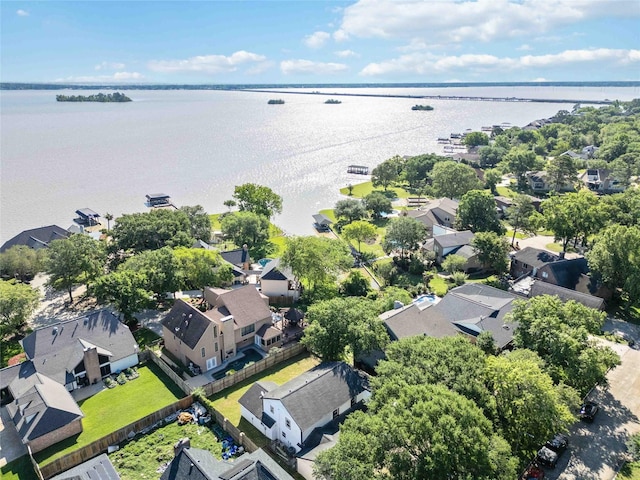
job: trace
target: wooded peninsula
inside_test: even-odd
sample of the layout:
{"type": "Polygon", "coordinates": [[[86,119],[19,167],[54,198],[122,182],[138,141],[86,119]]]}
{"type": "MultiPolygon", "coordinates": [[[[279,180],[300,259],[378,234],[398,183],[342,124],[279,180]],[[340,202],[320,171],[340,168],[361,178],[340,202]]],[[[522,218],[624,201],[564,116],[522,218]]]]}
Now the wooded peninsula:
{"type": "Polygon", "coordinates": [[[73,95],[69,96],[65,95],[56,95],[56,100],[59,102],[128,102],[132,102],[131,98],[130,98],[125,95],[118,92],[115,92],[111,94],[106,94],[100,93],[92,95],[87,96],[81,95],[73,95]]]}

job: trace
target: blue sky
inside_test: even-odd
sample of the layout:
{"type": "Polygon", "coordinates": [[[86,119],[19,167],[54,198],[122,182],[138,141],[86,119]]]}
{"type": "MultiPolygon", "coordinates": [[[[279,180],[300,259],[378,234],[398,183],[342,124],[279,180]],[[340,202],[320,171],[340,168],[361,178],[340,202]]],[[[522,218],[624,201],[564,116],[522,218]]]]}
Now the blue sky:
{"type": "Polygon", "coordinates": [[[228,84],[243,83],[320,83],[548,81],[577,81],[640,80],[640,0],[496,0],[458,1],[374,0],[348,1],[155,1],[1,1],[1,81],[9,82],[148,83],[228,84]]]}

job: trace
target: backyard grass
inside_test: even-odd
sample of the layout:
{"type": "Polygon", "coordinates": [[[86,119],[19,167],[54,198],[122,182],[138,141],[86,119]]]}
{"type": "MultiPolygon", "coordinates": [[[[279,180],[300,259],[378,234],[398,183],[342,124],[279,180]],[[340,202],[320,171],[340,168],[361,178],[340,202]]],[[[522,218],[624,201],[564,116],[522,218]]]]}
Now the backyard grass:
{"type": "Polygon", "coordinates": [[[177,421],[173,422],[133,441],[126,444],[118,451],[108,456],[122,479],[133,480],[140,480],[159,477],[161,473],[156,473],[160,466],[169,462],[174,458],[173,445],[182,438],[189,437],[192,447],[207,450],[218,459],[222,458],[222,446],[213,432],[209,427],[192,424],[178,425],[177,421]]]}
{"type": "Polygon", "coordinates": [[[142,327],[133,332],[132,333],[135,339],[139,346],[140,350],[145,350],[143,349],[148,346],[162,338],[160,336],[148,328],[142,327]]]}
{"type": "Polygon", "coordinates": [[[508,187],[504,186],[497,186],[496,189],[498,195],[510,198],[514,198],[517,194],[514,190],[508,187]]]}
{"type": "Polygon", "coordinates": [[[106,389],[78,404],[85,416],[82,421],[83,425],[83,432],[35,454],[36,459],[40,465],[44,465],[56,459],[134,422],[186,396],[158,367],[151,363],[138,368],[139,378],[127,382],[112,389],[106,389]]]}
{"type": "Polygon", "coordinates": [[[545,248],[551,251],[556,252],[558,253],[562,251],[562,245],[561,245],[557,243],[552,243],[545,245],[545,248]]]}
{"type": "Polygon", "coordinates": [[[251,386],[254,382],[262,380],[267,381],[271,381],[279,385],[281,385],[319,364],[320,360],[317,358],[306,354],[303,356],[297,356],[287,361],[274,366],[237,384],[233,387],[211,397],[213,407],[228,419],[233,425],[238,426],[241,418],[239,399],[251,386]]]}
{"type": "Polygon", "coordinates": [[[640,480],[640,462],[632,462],[630,463],[626,463],[621,469],[616,478],[622,480],[640,480]]]}
{"type": "Polygon", "coordinates": [[[430,279],[429,284],[429,288],[436,296],[443,297],[448,292],[449,286],[446,280],[439,275],[435,275],[430,279]]]}
{"type": "Polygon", "coordinates": [[[0,468],[0,477],[4,480],[31,480],[38,479],[28,455],[24,455],[0,468]]]}

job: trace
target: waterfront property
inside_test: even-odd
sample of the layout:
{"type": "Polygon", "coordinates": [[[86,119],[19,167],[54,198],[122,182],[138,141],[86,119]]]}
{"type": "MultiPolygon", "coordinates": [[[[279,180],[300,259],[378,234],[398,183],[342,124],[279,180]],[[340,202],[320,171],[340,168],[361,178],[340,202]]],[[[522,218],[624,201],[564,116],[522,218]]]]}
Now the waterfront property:
{"type": "Polygon", "coordinates": [[[313,214],[314,224],[315,229],[321,232],[325,232],[330,230],[330,225],[334,222],[324,214],[313,214]]]}
{"type": "Polygon", "coordinates": [[[434,226],[440,226],[453,228],[459,203],[458,201],[444,197],[428,201],[425,199],[426,204],[415,210],[409,210],[408,215],[424,224],[432,234],[434,226]]]}
{"type": "Polygon", "coordinates": [[[151,207],[166,206],[171,205],[171,198],[169,195],[162,193],[155,193],[151,194],[147,194],[146,197],[147,201],[146,202],[147,206],[151,207]]]}
{"type": "Polygon", "coordinates": [[[369,173],[369,167],[360,165],[349,165],[347,169],[347,173],[364,175],[368,175],[369,173]]]}
{"type": "Polygon", "coordinates": [[[70,232],[56,225],[50,225],[48,226],[40,227],[23,231],[5,242],[0,249],[0,253],[1,253],[14,246],[21,245],[27,246],[35,250],[48,247],[49,243],[55,240],[69,238],[70,232]]]}
{"type": "Polygon", "coordinates": [[[260,291],[269,298],[269,302],[281,305],[285,304],[289,305],[298,300],[300,296],[302,288],[301,284],[297,282],[291,268],[281,265],[280,259],[273,259],[265,265],[259,278],[260,287],[260,291]]]}
{"type": "Polygon", "coordinates": [[[83,226],[90,227],[100,225],[100,214],[88,208],[78,209],[75,213],[79,216],[73,221],[76,223],[83,226]]]}
{"type": "Polygon", "coordinates": [[[343,362],[322,363],[279,387],[273,382],[255,382],[239,400],[242,416],[269,439],[278,441],[292,452],[299,452],[315,429],[322,427],[334,419],[357,406],[371,395],[367,376],[343,362]]]}

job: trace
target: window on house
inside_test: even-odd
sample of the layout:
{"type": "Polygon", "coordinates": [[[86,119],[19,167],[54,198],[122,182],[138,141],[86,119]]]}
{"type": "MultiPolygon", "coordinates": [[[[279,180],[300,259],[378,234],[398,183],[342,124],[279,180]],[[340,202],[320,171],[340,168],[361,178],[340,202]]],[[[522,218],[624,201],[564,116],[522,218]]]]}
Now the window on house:
{"type": "Polygon", "coordinates": [[[548,278],[548,273],[546,272],[542,272],[542,277],[544,278],[548,278]]]}
{"type": "Polygon", "coordinates": [[[205,347],[202,347],[201,350],[201,355],[204,359],[205,355],[205,347]]]}
{"type": "Polygon", "coordinates": [[[218,334],[217,326],[214,326],[213,329],[213,334],[214,338],[217,338],[218,334]]]}
{"type": "Polygon", "coordinates": [[[255,330],[255,324],[252,324],[242,328],[241,333],[242,336],[245,336],[254,332],[255,330]]]}
{"type": "Polygon", "coordinates": [[[339,416],[339,409],[335,409],[333,412],[333,417],[334,419],[339,416]]]}
{"type": "Polygon", "coordinates": [[[285,424],[288,429],[291,429],[291,423],[290,419],[286,418],[285,420],[285,424]]]}
{"type": "Polygon", "coordinates": [[[215,344],[215,352],[218,352],[219,348],[217,341],[215,344]]]}

